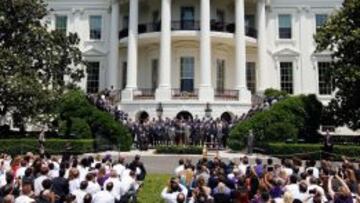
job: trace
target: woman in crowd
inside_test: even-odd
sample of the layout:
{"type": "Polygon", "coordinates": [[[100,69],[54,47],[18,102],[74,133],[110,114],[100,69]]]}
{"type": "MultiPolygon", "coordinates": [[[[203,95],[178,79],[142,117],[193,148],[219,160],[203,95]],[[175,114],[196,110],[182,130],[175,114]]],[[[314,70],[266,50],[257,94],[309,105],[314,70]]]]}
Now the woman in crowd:
{"type": "MultiPolygon", "coordinates": [[[[299,202],[308,203],[360,203],[360,170],[356,165],[345,160],[341,164],[323,160],[319,164],[313,161],[308,161],[304,164],[298,158],[290,159],[284,159],[280,162],[275,164],[271,158],[265,162],[259,159],[255,159],[255,164],[249,164],[249,159],[241,156],[239,164],[235,163],[232,159],[227,165],[219,158],[215,156],[214,160],[209,160],[205,158],[200,159],[195,167],[177,167],[176,174],[182,180],[185,176],[187,181],[180,181],[177,185],[185,191],[189,191],[187,201],[191,203],[270,203],[295,203],[299,202]]],[[[177,202],[177,198],[173,198],[173,201],[166,201],[173,203],[177,202]]],[[[178,191],[177,196],[182,191],[178,191]]]]}

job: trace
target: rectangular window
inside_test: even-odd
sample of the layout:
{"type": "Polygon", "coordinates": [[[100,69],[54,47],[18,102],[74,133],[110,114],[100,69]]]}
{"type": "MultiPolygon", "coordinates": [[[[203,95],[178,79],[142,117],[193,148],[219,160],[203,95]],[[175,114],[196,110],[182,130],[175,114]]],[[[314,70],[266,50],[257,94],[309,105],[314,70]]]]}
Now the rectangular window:
{"type": "Polygon", "coordinates": [[[67,32],[67,16],[61,15],[57,15],[55,21],[55,30],[65,33],[67,32]]]}
{"type": "Polygon", "coordinates": [[[246,70],[247,86],[248,88],[251,92],[253,95],[256,91],[256,66],[255,62],[247,62],[246,65],[246,70]]]}
{"type": "Polygon", "coordinates": [[[293,94],[294,90],[293,92],[293,63],[291,62],[280,62],[280,70],[281,86],[281,90],[286,92],[290,94],[293,94]]]}
{"type": "Polygon", "coordinates": [[[331,95],[332,93],[332,81],[330,73],[331,68],[330,65],[331,65],[330,62],[318,62],[318,78],[319,94],[322,95],[331,95]]]}
{"type": "Polygon", "coordinates": [[[220,23],[224,24],[225,22],[225,11],[220,9],[218,9],[217,8],[216,13],[217,22],[220,23]]]}
{"type": "Polygon", "coordinates": [[[217,86],[216,86],[218,91],[222,91],[225,90],[225,60],[221,59],[218,59],[217,62],[217,75],[216,82],[217,86]]]}
{"type": "Polygon", "coordinates": [[[316,14],[316,30],[318,33],[319,28],[325,24],[328,16],[327,14],[316,14]]]}
{"type": "Polygon", "coordinates": [[[291,15],[287,14],[282,14],[278,16],[279,20],[279,38],[282,39],[291,39],[292,37],[292,25],[291,21],[292,21],[291,15]]]}
{"type": "Polygon", "coordinates": [[[123,62],[122,71],[122,89],[125,89],[126,88],[127,80],[127,62],[123,62]]]}
{"type": "Polygon", "coordinates": [[[194,90],[194,58],[192,57],[182,57],[181,60],[180,82],[180,90],[184,92],[193,92],[194,90]]]}
{"type": "Polygon", "coordinates": [[[194,19],[195,19],[194,7],[181,7],[181,29],[184,30],[192,30],[196,27],[194,27],[195,23],[194,19]]]}
{"type": "Polygon", "coordinates": [[[129,16],[124,16],[123,19],[123,29],[128,29],[129,21],[129,16]]]}
{"type": "Polygon", "coordinates": [[[101,39],[102,21],[102,16],[90,16],[90,39],[99,40],[101,39]]]}
{"type": "Polygon", "coordinates": [[[87,62],[87,92],[90,93],[97,93],[99,90],[99,75],[100,63],[98,62],[87,62]]]}
{"type": "Polygon", "coordinates": [[[152,82],[152,89],[155,90],[158,86],[158,66],[159,62],[158,64],[158,59],[153,59],[152,62],[152,80],[151,78],[152,82]]]}

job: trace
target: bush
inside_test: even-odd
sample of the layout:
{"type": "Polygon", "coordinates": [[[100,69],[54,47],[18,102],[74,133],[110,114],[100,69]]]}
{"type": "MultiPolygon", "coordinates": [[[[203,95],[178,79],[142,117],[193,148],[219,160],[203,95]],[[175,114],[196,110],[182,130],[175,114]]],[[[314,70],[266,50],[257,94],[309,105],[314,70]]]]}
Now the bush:
{"type": "Polygon", "coordinates": [[[79,90],[74,90],[66,93],[59,103],[58,108],[59,119],[61,124],[60,129],[62,132],[66,132],[65,137],[69,137],[70,133],[74,133],[80,136],[87,136],[89,128],[90,129],[92,138],[95,138],[96,142],[96,146],[101,150],[101,146],[106,146],[106,149],[117,149],[119,148],[124,151],[130,150],[132,142],[132,138],[128,129],[119,122],[115,121],[112,115],[106,112],[100,110],[90,103],[83,92],[79,90]],[[113,146],[109,148],[110,144],[113,146]]]}
{"type": "Polygon", "coordinates": [[[274,104],[267,110],[255,113],[253,116],[246,120],[241,122],[232,129],[230,133],[229,145],[232,150],[240,150],[244,148],[247,142],[247,138],[250,130],[252,130],[255,137],[256,145],[261,145],[270,142],[281,142],[288,139],[296,141],[300,138],[306,138],[305,134],[311,138],[319,138],[317,130],[320,124],[320,115],[322,106],[320,102],[316,100],[316,97],[312,95],[306,96],[300,95],[302,96],[289,97],[274,104]],[[315,109],[319,107],[319,111],[315,109]]]}
{"type": "MultiPolygon", "coordinates": [[[[65,146],[69,146],[69,152],[76,154],[86,153],[90,152],[94,152],[94,139],[70,139],[72,140],[66,139],[47,139],[45,142],[45,151],[51,154],[62,154],[65,150],[65,146]]],[[[38,153],[39,148],[39,144],[37,139],[0,139],[0,151],[6,153],[14,155],[23,154],[29,152],[38,153]]]]}
{"type": "Polygon", "coordinates": [[[271,88],[267,88],[269,89],[266,89],[264,93],[265,97],[273,98],[276,99],[283,98],[288,96],[288,93],[284,91],[279,90],[271,88]]]}
{"type": "MultiPolygon", "coordinates": [[[[286,157],[290,158],[293,157],[297,157],[307,159],[319,159],[320,157],[323,146],[322,144],[299,144],[279,143],[270,143],[263,146],[267,154],[275,156],[286,157]]],[[[335,144],[332,155],[333,159],[338,160],[343,156],[351,158],[360,158],[360,146],[336,145],[335,144]]]]}
{"type": "Polygon", "coordinates": [[[157,146],[156,149],[156,153],[161,154],[202,154],[203,147],[201,146],[169,146],[163,145],[165,146],[157,146]]]}
{"type": "Polygon", "coordinates": [[[59,127],[59,133],[60,133],[66,136],[66,138],[71,138],[86,139],[90,139],[93,137],[92,134],[90,127],[87,122],[83,119],[77,118],[71,118],[67,121],[61,121],[59,127]]]}

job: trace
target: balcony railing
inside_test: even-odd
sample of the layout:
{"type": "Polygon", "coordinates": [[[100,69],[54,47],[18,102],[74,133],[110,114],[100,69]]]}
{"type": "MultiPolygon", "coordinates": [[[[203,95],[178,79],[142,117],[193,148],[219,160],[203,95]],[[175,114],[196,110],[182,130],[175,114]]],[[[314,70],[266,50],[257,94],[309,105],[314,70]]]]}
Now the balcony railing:
{"type": "Polygon", "coordinates": [[[139,24],[138,29],[138,33],[143,33],[156,32],[160,32],[161,28],[161,22],[151,22],[153,23],[139,24]]]}
{"type": "Polygon", "coordinates": [[[155,89],[149,88],[142,88],[144,89],[139,89],[134,92],[134,99],[137,100],[154,100],[155,98],[155,89]]]}
{"type": "Polygon", "coordinates": [[[171,92],[173,100],[174,99],[186,99],[184,100],[198,99],[198,89],[194,89],[193,91],[182,91],[182,90],[178,88],[173,88],[171,92]]]}
{"type": "Polygon", "coordinates": [[[221,89],[215,89],[215,99],[222,100],[231,101],[235,101],[239,100],[239,91],[237,90],[221,89]]]}
{"type": "MultiPolygon", "coordinates": [[[[186,30],[190,30],[199,31],[200,29],[200,21],[188,21],[182,20],[184,21],[172,21],[171,24],[171,30],[173,31],[186,30]]],[[[235,33],[236,28],[234,23],[218,22],[213,20],[210,22],[211,26],[211,31],[220,32],[235,33]]],[[[160,32],[161,30],[161,22],[154,22],[152,23],[143,23],[138,25],[138,32],[139,34],[152,32],[160,32]]],[[[257,30],[253,27],[249,26],[245,26],[245,32],[246,36],[257,38],[257,30]]],[[[119,32],[119,39],[123,38],[128,36],[128,28],[125,28],[120,31],[119,32]]]]}
{"type": "Polygon", "coordinates": [[[175,31],[178,30],[200,30],[200,21],[188,20],[182,20],[180,21],[172,21],[171,24],[171,30],[175,31]]]}

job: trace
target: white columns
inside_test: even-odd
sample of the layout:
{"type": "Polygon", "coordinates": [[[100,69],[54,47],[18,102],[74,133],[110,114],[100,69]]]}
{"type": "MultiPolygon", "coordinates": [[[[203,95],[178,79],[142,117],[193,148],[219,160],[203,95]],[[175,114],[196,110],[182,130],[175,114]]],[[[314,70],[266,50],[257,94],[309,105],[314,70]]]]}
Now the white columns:
{"type": "Polygon", "coordinates": [[[251,94],[249,90],[247,89],[246,80],[246,50],[245,27],[245,19],[244,4],[244,0],[235,0],[236,26],[235,24],[236,29],[235,38],[235,47],[236,45],[235,52],[235,77],[236,77],[235,81],[236,89],[239,90],[239,98],[240,102],[247,103],[251,103],[251,94]]]}
{"type": "Polygon", "coordinates": [[[257,81],[258,83],[258,91],[263,92],[264,92],[267,87],[268,89],[268,86],[266,82],[267,81],[267,77],[269,74],[267,73],[266,62],[266,14],[265,7],[266,1],[264,0],[258,0],[257,3],[257,31],[258,35],[257,40],[258,44],[257,49],[258,60],[257,68],[258,66],[259,77],[257,81]]]}
{"type": "Polygon", "coordinates": [[[113,85],[114,89],[118,89],[119,87],[119,69],[118,65],[119,57],[119,50],[118,45],[119,45],[118,41],[119,41],[118,35],[119,31],[119,4],[118,0],[114,0],[113,2],[112,0],[111,11],[111,18],[110,39],[110,47],[109,60],[109,64],[107,72],[108,84],[108,88],[112,87],[113,85]]]}
{"type": "Polygon", "coordinates": [[[156,92],[156,99],[160,101],[165,100],[170,100],[171,98],[171,61],[171,0],[161,0],[161,26],[160,49],[160,61],[159,82],[159,86],[156,92]]]}
{"type": "Polygon", "coordinates": [[[200,48],[200,67],[201,71],[200,78],[200,83],[199,96],[200,100],[205,101],[214,101],[214,91],[211,82],[211,50],[210,15],[210,0],[201,0],[201,25],[200,48]]]}
{"type": "Polygon", "coordinates": [[[133,100],[133,96],[134,90],[138,89],[137,88],[137,73],[138,51],[137,43],[138,37],[138,16],[139,4],[138,0],[132,0],[128,2],[130,2],[129,19],[129,24],[128,43],[127,68],[127,82],[126,87],[122,94],[122,100],[133,100]]]}

